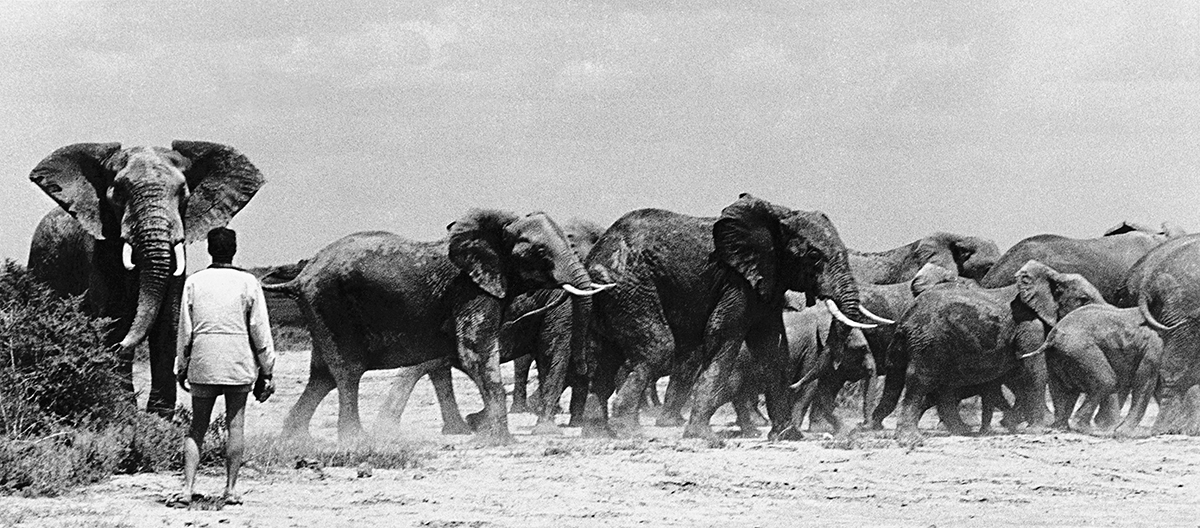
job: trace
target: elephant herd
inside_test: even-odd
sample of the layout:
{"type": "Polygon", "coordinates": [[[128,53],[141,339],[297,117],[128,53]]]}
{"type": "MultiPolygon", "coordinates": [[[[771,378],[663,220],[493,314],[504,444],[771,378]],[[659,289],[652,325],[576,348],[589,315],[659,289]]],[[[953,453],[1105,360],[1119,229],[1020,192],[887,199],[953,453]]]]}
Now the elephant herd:
{"type": "MultiPolygon", "coordinates": [[[[893,250],[871,253],[847,249],[830,218],[821,212],[796,210],[744,193],[714,217],[694,217],[654,208],[627,213],[606,229],[586,222],[557,223],[541,211],[524,215],[474,208],[450,224],[443,240],[418,241],[382,231],[353,233],[319,250],[296,274],[263,289],[294,297],[313,340],[308,384],[283,423],[286,436],[305,436],[315,408],[332,389],[338,389],[340,439],[361,434],[357,387],[367,370],[399,369],[381,416],[398,419],[417,380],[428,373],[441,406],[445,433],[478,432],[493,441],[510,441],[501,362],[515,361],[514,411],[528,407],[539,413],[535,433],[554,433],[558,398],[570,387],[570,425],[582,426],[585,437],[636,434],[641,408],[661,377],[669,376],[658,425],[683,425],[684,437],[711,437],[710,419],[719,407],[732,402],[742,434],[757,434],[763,396],[770,439],[798,438],[805,419],[845,430],[832,408],[847,383],[863,380],[863,422],[857,427],[877,429],[899,405],[897,436],[919,439],[918,421],[931,406],[951,433],[967,433],[959,408],[962,399],[980,395],[984,431],[998,409],[1005,427],[1038,430],[1046,426],[1135,435],[1151,398],[1160,404],[1151,433],[1197,432],[1197,414],[1187,397],[1200,380],[1200,235],[1123,224],[1092,240],[1038,234],[1003,252],[988,239],[938,232],[893,250]],[[480,391],[484,409],[463,419],[454,398],[450,368],[465,372],[480,391]],[[533,363],[540,381],[531,405],[526,403],[525,381],[533,363]]],[[[59,205],[39,223],[30,248],[29,269],[62,295],[84,295],[86,310],[112,319],[107,342],[120,351],[123,376],[132,391],[132,349],[148,339],[152,366],[148,410],[167,415],[175,408],[172,361],[187,244],[227,223],[266,181],[250,161],[230,146],[176,140],[169,149],[88,143],[59,148],[34,168],[30,178],[59,205]]]]}

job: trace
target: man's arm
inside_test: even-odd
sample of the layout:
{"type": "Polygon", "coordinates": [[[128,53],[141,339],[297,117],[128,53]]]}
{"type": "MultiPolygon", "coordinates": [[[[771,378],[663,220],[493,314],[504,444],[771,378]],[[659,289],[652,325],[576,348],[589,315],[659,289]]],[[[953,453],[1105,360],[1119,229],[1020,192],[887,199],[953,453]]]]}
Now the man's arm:
{"type": "Polygon", "coordinates": [[[276,357],[265,298],[257,279],[251,279],[250,288],[250,305],[248,321],[248,333],[260,374],[268,378],[272,377],[276,357]]]}

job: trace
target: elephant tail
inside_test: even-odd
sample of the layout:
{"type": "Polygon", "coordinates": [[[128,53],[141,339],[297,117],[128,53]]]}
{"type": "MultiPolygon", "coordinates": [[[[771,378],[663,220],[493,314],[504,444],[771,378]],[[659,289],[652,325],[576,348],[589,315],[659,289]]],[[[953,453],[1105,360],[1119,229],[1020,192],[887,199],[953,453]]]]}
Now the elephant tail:
{"type": "Polygon", "coordinates": [[[1148,326],[1157,331],[1162,332],[1166,332],[1178,327],[1180,323],[1171,326],[1167,326],[1158,321],[1151,313],[1148,304],[1145,294],[1139,294],[1138,299],[1137,306],[1140,313],[1148,326]]]}
{"type": "Polygon", "coordinates": [[[261,284],[262,290],[266,293],[273,293],[295,298],[300,296],[299,284],[294,279],[291,281],[273,284],[261,284]]]}

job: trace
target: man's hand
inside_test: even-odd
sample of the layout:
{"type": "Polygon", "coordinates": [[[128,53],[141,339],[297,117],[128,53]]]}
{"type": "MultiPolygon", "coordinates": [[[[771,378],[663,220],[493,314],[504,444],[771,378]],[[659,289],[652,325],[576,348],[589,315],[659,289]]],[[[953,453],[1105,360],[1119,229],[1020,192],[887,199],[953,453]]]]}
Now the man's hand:
{"type": "Polygon", "coordinates": [[[253,395],[258,402],[266,402],[275,391],[275,385],[273,381],[272,376],[268,375],[260,374],[255,383],[253,389],[253,395]]]}
{"type": "Polygon", "coordinates": [[[176,379],[178,384],[180,388],[186,392],[190,392],[190,388],[187,381],[187,370],[182,370],[176,374],[176,379]]]}

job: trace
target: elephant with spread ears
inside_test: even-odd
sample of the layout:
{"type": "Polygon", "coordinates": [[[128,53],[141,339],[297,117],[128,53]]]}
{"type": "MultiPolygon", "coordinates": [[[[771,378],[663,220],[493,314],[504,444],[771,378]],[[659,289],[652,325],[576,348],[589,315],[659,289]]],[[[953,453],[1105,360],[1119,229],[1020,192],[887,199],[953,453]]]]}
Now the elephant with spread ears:
{"type": "Polygon", "coordinates": [[[859,306],[858,290],[848,264],[846,249],[831,221],[823,213],[792,210],[744,193],[716,218],[699,218],[653,208],[629,212],[609,228],[587,257],[588,270],[594,279],[615,285],[611,290],[593,298],[599,344],[591,375],[584,427],[584,434],[609,436],[639,428],[637,410],[648,383],[676,358],[695,362],[699,373],[692,411],[683,435],[691,438],[713,435],[709,422],[717,407],[732,397],[736,358],[743,342],[767,379],[762,381],[772,422],[771,436],[777,438],[788,428],[791,398],[785,382],[787,357],[782,318],[787,290],[803,292],[809,303],[826,302],[834,316],[859,326],[871,326],[859,306]],[[628,375],[616,389],[617,371],[623,366],[628,375]],[[610,421],[607,404],[615,389],[610,421]]]}
{"type": "MultiPolygon", "coordinates": [[[[1037,261],[1029,261],[1016,272],[1016,285],[987,289],[957,278],[954,272],[929,264],[913,280],[914,305],[903,315],[888,353],[887,377],[883,396],[872,417],[872,428],[882,428],[882,420],[894,409],[902,389],[904,395],[897,433],[902,438],[917,435],[917,423],[926,408],[926,397],[937,394],[939,415],[952,432],[962,434],[966,429],[958,413],[958,403],[966,387],[993,387],[984,393],[996,394],[1000,382],[1009,385],[1017,399],[1016,409],[1026,421],[1038,428],[1045,424],[1044,401],[1047,380],[1044,354],[1031,354],[1042,344],[1046,329],[1078,307],[1105,302],[1098,290],[1079,274],[1061,273],[1037,261]]],[[[1006,416],[1006,421],[1015,424],[1021,422],[1006,416]]]]}
{"type": "MultiPolygon", "coordinates": [[[[505,211],[474,209],[448,227],[448,238],[430,242],[413,241],[391,233],[376,231],[351,234],[320,250],[291,282],[264,286],[264,290],[296,296],[312,338],[313,348],[308,384],[283,423],[285,436],[305,435],[317,404],[336,387],[339,401],[338,433],[341,440],[350,440],[362,433],[358,409],[358,386],[364,371],[450,362],[457,364],[477,385],[484,401],[479,431],[495,442],[510,441],[504,389],[500,373],[501,352],[500,335],[506,312],[517,296],[540,289],[560,288],[574,296],[591,296],[608,287],[593,283],[559,226],[543,212],[520,216],[505,211]]],[[[555,364],[565,370],[567,360],[555,364]]]]}
{"type": "Polygon", "coordinates": [[[258,169],[242,154],[227,145],[198,141],[174,141],[170,147],[123,147],[118,143],[79,143],[57,149],[34,168],[29,178],[60,205],[38,224],[31,243],[28,269],[61,295],[85,295],[85,307],[93,314],[114,319],[105,342],[118,348],[121,372],[132,395],[132,350],[144,340],[149,339],[151,374],[148,410],[164,415],[173,413],[176,397],[173,370],[178,312],[185,271],[185,246],[204,237],[212,228],[225,226],[266,182],[258,169]]]}

